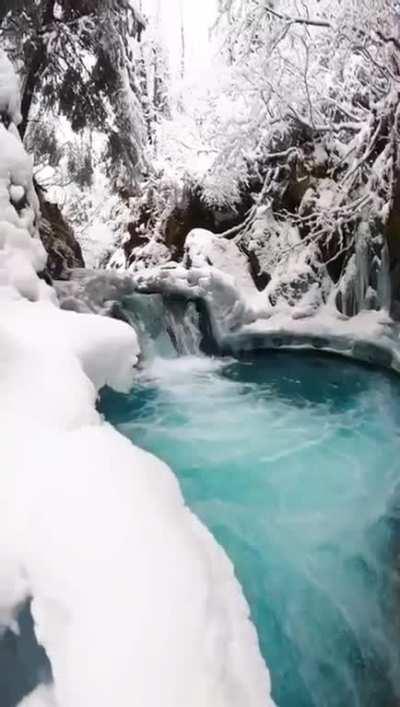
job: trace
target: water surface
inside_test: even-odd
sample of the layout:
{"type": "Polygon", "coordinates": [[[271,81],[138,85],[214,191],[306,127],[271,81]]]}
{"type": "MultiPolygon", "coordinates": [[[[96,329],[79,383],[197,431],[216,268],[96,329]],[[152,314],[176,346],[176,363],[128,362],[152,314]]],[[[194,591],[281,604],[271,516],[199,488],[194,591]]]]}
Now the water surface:
{"type": "Polygon", "coordinates": [[[232,559],[250,605],[264,655],[271,672],[274,698],[281,707],[394,707],[400,705],[400,596],[396,569],[400,548],[400,383],[384,373],[335,358],[273,353],[235,363],[190,357],[155,363],[129,397],[106,393],[102,402],[104,413],[129,439],[167,461],[178,476],[187,502],[212,531],[232,559]]]}

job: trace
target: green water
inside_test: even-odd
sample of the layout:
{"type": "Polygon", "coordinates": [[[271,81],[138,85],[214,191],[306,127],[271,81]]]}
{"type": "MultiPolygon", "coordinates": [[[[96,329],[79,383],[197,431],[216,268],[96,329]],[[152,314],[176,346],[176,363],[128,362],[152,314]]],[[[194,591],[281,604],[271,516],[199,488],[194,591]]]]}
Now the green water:
{"type": "Polygon", "coordinates": [[[400,705],[400,594],[396,569],[400,548],[400,383],[386,374],[338,359],[280,353],[233,363],[191,358],[157,362],[143,377],[131,396],[119,396],[106,391],[101,406],[108,419],[137,444],[166,460],[178,475],[187,502],[211,530],[232,559],[250,605],[262,651],[271,672],[274,698],[280,707],[394,707],[400,705]]]}

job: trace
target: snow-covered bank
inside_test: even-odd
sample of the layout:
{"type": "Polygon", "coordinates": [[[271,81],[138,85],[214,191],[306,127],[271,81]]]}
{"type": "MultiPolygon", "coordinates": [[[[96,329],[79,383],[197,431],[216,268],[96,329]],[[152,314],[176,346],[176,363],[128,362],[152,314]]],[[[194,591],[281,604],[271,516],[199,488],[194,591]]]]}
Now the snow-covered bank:
{"type": "Polygon", "coordinates": [[[268,320],[259,321],[243,327],[237,332],[229,334],[223,340],[222,345],[224,352],[239,353],[245,351],[265,350],[281,348],[286,349],[310,349],[343,355],[360,361],[392,369],[400,373],[400,344],[398,328],[384,312],[362,312],[348,320],[339,318],[327,308],[312,317],[301,319],[294,319],[287,315],[277,315],[268,320]]]}
{"type": "MultiPolygon", "coordinates": [[[[0,124],[0,236],[0,421],[2,433],[0,486],[3,500],[0,516],[0,627],[13,626],[18,606],[31,596],[35,631],[50,660],[55,685],[39,689],[23,702],[24,707],[103,707],[133,707],[262,707],[272,705],[268,673],[260,655],[256,633],[249,619],[249,610],[229,560],[208,532],[185,506],[177,481],[168,467],[152,456],[136,448],[101,418],[95,407],[97,392],[106,384],[120,391],[132,387],[139,348],[134,330],[126,324],[106,317],[60,310],[53,290],[38,277],[47,257],[38,238],[38,208],[32,183],[32,161],[23,151],[12,122],[9,129],[0,124]]],[[[9,81],[10,66],[4,55],[0,55],[0,102],[11,119],[18,115],[14,81],[9,81]]]]}

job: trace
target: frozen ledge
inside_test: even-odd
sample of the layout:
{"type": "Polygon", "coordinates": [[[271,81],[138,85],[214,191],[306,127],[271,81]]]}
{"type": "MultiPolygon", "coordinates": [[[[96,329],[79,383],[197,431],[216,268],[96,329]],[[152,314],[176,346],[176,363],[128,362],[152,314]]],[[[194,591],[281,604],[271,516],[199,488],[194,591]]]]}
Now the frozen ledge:
{"type": "Polygon", "coordinates": [[[157,292],[202,302],[208,312],[209,330],[213,337],[215,350],[221,353],[238,355],[242,352],[275,349],[306,349],[337,354],[370,364],[391,369],[400,374],[400,326],[390,318],[386,311],[363,311],[350,318],[342,316],[332,304],[323,305],[316,311],[290,307],[268,309],[262,300],[262,293],[258,293],[255,297],[238,287],[233,277],[212,267],[192,268],[188,270],[172,265],[142,274],[136,280],[136,288],[143,292],[157,292]]]}
{"type": "Polygon", "coordinates": [[[205,328],[211,338],[209,349],[217,353],[238,355],[244,352],[278,349],[305,349],[337,354],[370,364],[390,369],[400,374],[400,325],[392,320],[386,311],[364,311],[350,318],[344,317],[331,305],[326,305],[313,312],[294,308],[268,308],[263,306],[262,293],[257,293],[256,299],[239,288],[234,278],[210,266],[187,269],[179,265],[170,264],[162,267],[134,274],[105,271],[75,270],[72,274],[72,280],[57,287],[60,304],[68,309],[106,314],[113,311],[113,305],[133,293],[156,294],[175,297],[200,303],[201,312],[207,320],[205,328]]]}
{"type": "Polygon", "coordinates": [[[305,349],[338,354],[366,363],[392,369],[400,374],[400,353],[399,326],[390,320],[385,312],[366,311],[346,320],[323,311],[311,317],[298,320],[276,315],[267,320],[260,320],[221,337],[219,347],[223,353],[237,354],[251,351],[275,349],[305,349]]]}

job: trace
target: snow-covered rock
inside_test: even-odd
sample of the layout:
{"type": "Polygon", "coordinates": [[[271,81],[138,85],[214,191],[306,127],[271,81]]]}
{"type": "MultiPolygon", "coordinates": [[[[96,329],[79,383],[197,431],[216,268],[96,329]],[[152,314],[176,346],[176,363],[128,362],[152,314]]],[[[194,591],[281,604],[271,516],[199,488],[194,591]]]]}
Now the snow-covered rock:
{"type": "MultiPolygon", "coordinates": [[[[132,387],[139,348],[134,330],[125,323],[96,315],[65,311],[58,307],[53,290],[38,278],[46,258],[37,236],[38,211],[32,184],[31,163],[13,131],[0,127],[0,416],[2,439],[0,451],[0,623],[12,628],[19,605],[29,595],[37,639],[44,647],[51,663],[54,685],[48,688],[41,687],[23,701],[23,707],[133,707],[265,707],[272,705],[268,673],[260,654],[256,633],[249,619],[249,610],[226,554],[185,505],[176,478],[165,464],[133,445],[102,419],[95,406],[98,390],[106,384],[120,391],[132,387]],[[27,198],[25,213],[18,214],[13,205],[16,187],[24,188],[27,198]]],[[[15,118],[15,80],[10,78],[8,94],[3,81],[3,106],[15,118]]]]}
{"type": "Polygon", "coordinates": [[[320,299],[317,284],[309,289],[295,306],[279,300],[273,307],[266,297],[269,287],[258,293],[249,280],[247,263],[233,243],[221,242],[220,238],[201,230],[195,230],[189,235],[185,262],[188,267],[173,263],[136,274],[132,284],[138,291],[180,296],[188,300],[200,300],[205,303],[216,347],[223,353],[235,353],[260,349],[283,348],[308,348],[336,353],[392,369],[400,373],[400,327],[388,315],[387,273],[384,260],[377,267],[379,285],[375,294],[381,308],[375,310],[368,307],[368,299],[365,295],[367,278],[363,268],[359,266],[353,274],[358,289],[362,289],[363,296],[358,297],[362,310],[350,318],[337,311],[335,303],[337,293],[341,289],[333,289],[325,302],[320,299]]]}
{"type": "Polygon", "coordinates": [[[183,261],[183,265],[188,268],[200,268],[209,265],[225,272],[235,279],[237,287],[243,292],[247,292],[250,297],[253,296],[256,291],[253,280],[249,271],[249,265],[247,257],[242,253],[234,242],[214,234],[204,229],[195,229],[188,234],[185,244],[185,253],[183,261]]]}
{"type": "Polygon", "coordinates": [[[14,125],[18,126],[22,119],[20,108],[20,96],[18,86],[18,80],[11,63],[4,51],[0,48],[0,113],[6,114],[14,125]]]}

